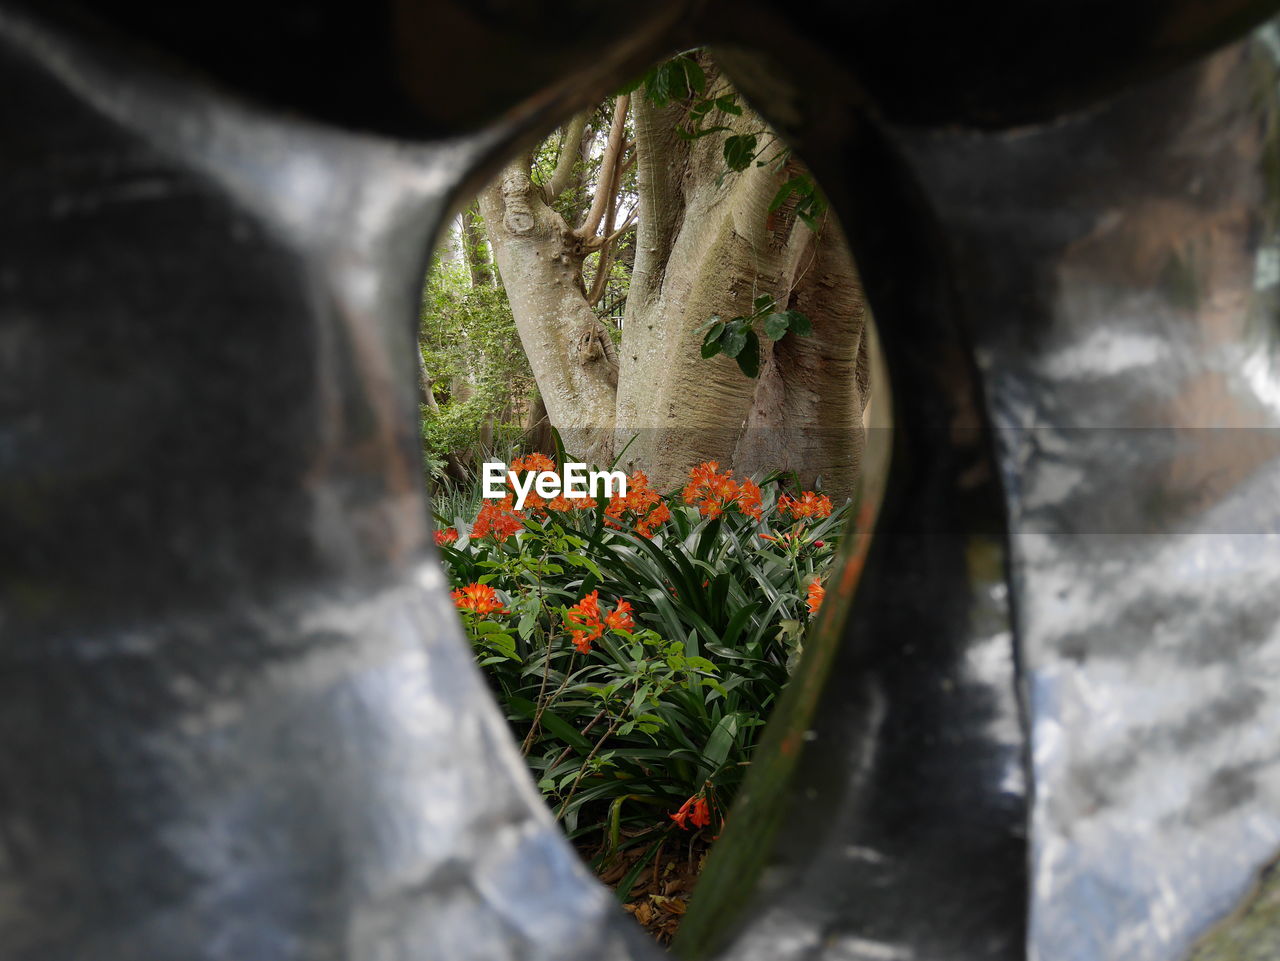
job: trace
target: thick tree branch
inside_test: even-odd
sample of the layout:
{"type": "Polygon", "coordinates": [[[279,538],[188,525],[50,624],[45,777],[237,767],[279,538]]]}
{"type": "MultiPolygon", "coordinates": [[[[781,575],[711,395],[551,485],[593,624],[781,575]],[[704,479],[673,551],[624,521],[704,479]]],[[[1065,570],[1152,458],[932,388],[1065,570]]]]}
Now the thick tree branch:
{"type": "Polygon", "coordinates": [[[592,287],[587,296],[589,306],[594,308],[598,303],[604,294],[613,262],[615,258],[613,245],[607,243],[600,249],[597,270],[593,279],[592,287]]]}
{"type": "Polygon", "coordinates": [[[601,165],[598,183],[592,205],[584,222],[575,233],[584,240],[595,236],[614,192],[619,170],[619,160],[625,141],[625,126],[631,95],[621,95],[616,100],[612,125],[601,165]]]}
{"type": "Polygon", "coordinates": [[[637,147],[636,151],[639,219],[634,263],[628,304],[646,302],[660,290],[669,255],[684,215],[683,177],[689,160],[689,142],[681,140],[675,132],[684,110],[677,103],[659,109],[648,98],[642,97],[636,100],[634,115],[637,147]]]}
{"type": "Polygon", "coordinates": [[[548,204],[554,202],[573,182],[575,165],[579,162],[584,134],[591,111],[585,111],[574,116],[565,128],[564,138],[561,144],[555,168],[550,179],[543,187],[544,198],[548,204]]]}

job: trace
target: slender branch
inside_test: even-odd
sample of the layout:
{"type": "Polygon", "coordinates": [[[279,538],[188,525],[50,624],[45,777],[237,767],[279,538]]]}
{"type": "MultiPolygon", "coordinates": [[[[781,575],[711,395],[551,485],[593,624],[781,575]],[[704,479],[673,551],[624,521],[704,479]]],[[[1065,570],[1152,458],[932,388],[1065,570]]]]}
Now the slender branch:
{"type": "Polygon", "coordinates": [[[615,105],[612,125],[600,169],[599,179],[592,205],[584,222],[575,233],[583,239],[594,237],[605,214],[608,203],[614,192],[619,167],[618,160],[625,139],[625,126],[630,100],[629,93],[618,97],[615,105]]]}
{"type": "Polygon", "coordinates": [[[633,140],[623,152],[622,156],[626,159],[618,174],[617,182],[620,186],[626,176],[636,164],[637,160],[637,155],[634,149],[635,145],[633,140]]]}
{"type": "MultiPolygon", "coordinates": [[[[619,205],[617,191],[611,189],[601,233],[604,238],[600,245],[596,271],[591,288],[587,295],[588,305],[594,308],[604,294],[614,258],[614,228],[619,205]]],[[[620,152],[615,159],[615,166],[620,166],[624,155],[620,152]]],[[[621,178],[620,172],[615,172],[614,183],[620,183],[621,178]]]]}
{"type": "Polygon", "coordinates": [[[623,225],[616,230],[604,240],[604,245],[611,245],[617,240],[635,227],[637,221],[634,210],[629,213],[623,225]]]}
{"type": "MultiPolygon", "coordinates": [[[[543,701],[542,698],[548,674],[544,672],[543,686],[539,695],[540,700],[533,721],[533,726],[522,747],[522,754],[526,754],[532,746],[532,740],[537,730],[544,712],[555,702],[564,691],[574,676],[572,672],[566,671],[563,680],[553,693],[543,701]]],[[[552,642],[548,641],[548,651],[552,642]]]]}
{"type": "Polygon", "coordinates": [[[551,663],[552,644],[555,634],[551,633],[548,640],[544,670],[536,702],[537,708],[528,733],[521,747],[521,754],[527,756],[539,729],[542,716],[548,704],[543,700],[548,683],[551,663]]]}
{"type": "MultiPolygon", "coordinates": [[[[588,723],[581,732],[584,737],[594,728],[596,724],[606,716],[607,710],[601,709],[588,723]]],[[[574,746],[570,745],[564,749],[564,750],[549,767],[547,771],[552,771],[559,767],[574,750],[574,746]]]]}
{"type": "Polygon", "coordinates": [[[605,742],[623,722],[623,718],[619,716],[594,745],[588,756],[584,760],[581,766],[577,777],[573,783],[568,794],[555,815],[555,819],[559,820],[564,815],[568,805],[575,795],[578,787],[586,773],[589,765],[605,742]]]}
{"type": "MultiPolygon", "coordinates": [[[[584,251],[589,252],[606,248],[634,227],[639,204],[634,206],[627,212],[622,226],[614,231],[613,226],[616,219],[616,202],[619,198],[615,192],[614,200],[610,204],[608,216],[604,225],[602,235],[593,236],[584,240],[582,246],[584,251]]],[[[631,165],[624,165],[624,170],[631,165]]],[[[621,175],[617,182],[621,183],[621,175]]]]}
{"type": "Polygon", "coordinates": [[[544,197],[547,203],[553,203],[570,185],[573,178],[575,164],[579,161],[582,143],[586,127],[591,111],[576,114],[567,124],[555,167],[550,179],[543,187],[544,197]]]}
{"type": "Polygon", "coordinates": [[[597,268],[592,285],[587,297],[588,305],[594,308],[602,297],[605,291],[613,262],[615,258],[615,251],[612,243],[606,241],[599,251],[599,258],[597,264],[597,268]]]}
{"type": "MultiPolygon", "coordinates": [[[[521,754],[527,756],[539,729],[542,716],[547,707],[544,697],[549,680],[554,642],[556,635],[555,630],[548,630],[544,669],[536,702],[537,708],[529,731],[521,747],[521,754]]],[[[546,560],[548,552],[544,551],[535,570],[535,580],[540,613],[542,613],[542,590],[541,569],[546,560]]],[[[569,673],[567,671],[564,684],[568,682],[569,673]]]]}

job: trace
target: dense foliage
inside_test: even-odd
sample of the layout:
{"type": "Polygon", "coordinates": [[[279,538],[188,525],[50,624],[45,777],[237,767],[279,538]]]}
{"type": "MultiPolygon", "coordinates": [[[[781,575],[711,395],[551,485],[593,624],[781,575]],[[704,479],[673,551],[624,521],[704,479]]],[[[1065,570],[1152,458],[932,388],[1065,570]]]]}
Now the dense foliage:
{"type": "Polygon", "coordinates": [[[440,464],[452,454],[474,451],[503,434],[521,431],[536,387],[515,326],[505,289],[499,284],[473,285],[466,263],[445,261],[437,252],[428,274],[420,313],[419,344],[439,408],[436,412],[423,407],[422,428],[425,451],[429,463],[440,464]]]}
{"type": "MultiPolygon", "coordinates": [[[[834,557],[846,509],[811,491],[791,498],[776,477],[757,485],[705,463],[694,469],[684,490],[664,494],[650,488],[642,472],[631,475],[627,494],[604,501],[530,498],[519,512],[506,500],[485,500],[475,518],[437,516],[439,543],[469,636],[548,801],[572,837],[603,836],[605,857],[631,845],[648,844],[650,852],[673,830],[717,832],[751,755],[758,729],[776,699],[823,595],[820,579],[834,557]]],[[[537,454],[511,463],[516,472],[555,469],[549,459],[537,454]]]]}

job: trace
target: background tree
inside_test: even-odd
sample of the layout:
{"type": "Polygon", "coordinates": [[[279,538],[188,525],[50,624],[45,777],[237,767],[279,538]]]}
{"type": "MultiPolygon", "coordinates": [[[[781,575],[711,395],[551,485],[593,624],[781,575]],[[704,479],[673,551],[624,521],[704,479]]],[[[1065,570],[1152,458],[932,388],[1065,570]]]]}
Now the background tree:
{"type": "Polygon", "coordinates": [[[633,94],[622,93],[591,113],[576,118],[536,150],[514,159],[480,195],[480,207],[521,342],[550,417],[575,454],[605,463],[637,434],[625,458],[644,467],[659,486],[674,483],[693,463],[714,459],[743,471],[793,469],[807,486],[819,479],[835,493],[848,493],[856,477],[862,446],[861,418],[867,386],[864,301],[852,259],[833,221],[822,213],[801,165],[739,98],[704,53],[679,57],[656,68],[633,94]],[[739,326],[721,355],[706,360],[700,350],[708,318],[754,318],[755,330],[739,326]],[[777,342],[765,335],[767,314],[801,311],[812,321],[813,338],[776,330],[777,342]],[[616,278],[630,278],[620,330],[595,311],[616,278]]]}
{"type": "Polygon", "coordinates": [[[433,257],[424,292],[419,327],[420,378],[423,384],[423,437],[428,463],[435,474],[447,470],[460,477],[469,459],[495,445],[504,446],[523,430],[535,400],[536,387],[513,320],[505,289],[497,283],[483,238],[483,226],[475,209],[462,212],[459,229],[433,257]]]}

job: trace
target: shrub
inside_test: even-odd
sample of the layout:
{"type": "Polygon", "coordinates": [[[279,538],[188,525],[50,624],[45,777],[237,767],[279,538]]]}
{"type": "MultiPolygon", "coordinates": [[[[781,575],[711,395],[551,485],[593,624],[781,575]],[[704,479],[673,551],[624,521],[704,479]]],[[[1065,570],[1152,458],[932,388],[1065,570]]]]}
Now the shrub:
{"type": "MultiPolygon", "coordinates": [[[[649,844],[649,853],[673,829],[717,831],[751,756],[758,729],[784,684],[820,598],[819,580],[835,554],[846,509],[811,491],[790,497],[775,476],[761,486],[706,463],[694,469],[683,492],[658,494],[640,471],[631,476],[627,495],[602,502],[530,496],[522,512],[510,500],[486,500],[474,519],[440,517],[436,538],[455,588],[454,597],[477,655],[513,727],[547,801],[573,839],[601,831],[605,857],[634,844],[649,844]]],[[[549,458],[536,455],[512,463],[513,471],[555,469],[549,458]]],[[[648,859],[642,856],[631,873],[638,874],[648,859]]]]}

